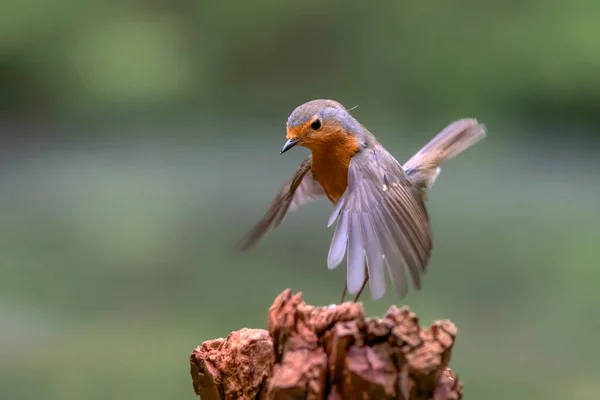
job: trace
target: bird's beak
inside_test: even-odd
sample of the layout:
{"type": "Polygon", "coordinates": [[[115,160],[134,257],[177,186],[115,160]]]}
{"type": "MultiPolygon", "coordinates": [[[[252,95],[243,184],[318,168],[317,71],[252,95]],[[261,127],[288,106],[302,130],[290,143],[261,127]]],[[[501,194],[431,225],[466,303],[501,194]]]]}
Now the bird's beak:
{"type": "Polygon", "coordinates": [[[299,140],[297,139],[289,139],[284,145],[281,151],[281,155],[282,154],[288,150],[293,147],[297,144],[299,140]]]}

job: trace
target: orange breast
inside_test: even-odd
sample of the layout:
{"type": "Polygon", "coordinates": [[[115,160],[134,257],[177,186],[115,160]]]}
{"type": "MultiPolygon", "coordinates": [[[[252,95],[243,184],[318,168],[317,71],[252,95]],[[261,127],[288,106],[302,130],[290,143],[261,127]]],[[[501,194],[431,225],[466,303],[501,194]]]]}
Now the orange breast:
{"type": "Polygon", "coordinates": [[[354,136],[350,135],[348,139],[342,142],[337,142],[324,144],[312,148],[312,163],[311,168],[314,179],[323,187],[326,195],[332,203],[336,203],[346,190],[348,183],[348,169],[351,158],[359,149],[358,141],[354,136]]]}

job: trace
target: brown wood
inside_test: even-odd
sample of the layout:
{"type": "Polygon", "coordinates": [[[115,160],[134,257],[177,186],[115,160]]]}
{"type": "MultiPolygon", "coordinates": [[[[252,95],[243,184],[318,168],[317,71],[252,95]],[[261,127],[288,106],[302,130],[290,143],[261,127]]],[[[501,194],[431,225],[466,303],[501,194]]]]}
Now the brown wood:
{"type": "Polygon", "coordinates": [[[268,330],[244,329],[232,333],[226,338],[207,341],[193,351],[190,360],[193,389],[202,400],[233,399],[346,399],[459,400],[462,396],[462,386],[447,368],[457,330],[450,321],[437,321],[426,330],[420,326],[417,316],[406,307],[398,308],[393,305],[382,319],[365,318],[362,304],[350,302],[328,307],[316,307],[305,304],[300,293],[293,295],[288,288],[278,296],[269,310],[268,319],[268,330]]]}

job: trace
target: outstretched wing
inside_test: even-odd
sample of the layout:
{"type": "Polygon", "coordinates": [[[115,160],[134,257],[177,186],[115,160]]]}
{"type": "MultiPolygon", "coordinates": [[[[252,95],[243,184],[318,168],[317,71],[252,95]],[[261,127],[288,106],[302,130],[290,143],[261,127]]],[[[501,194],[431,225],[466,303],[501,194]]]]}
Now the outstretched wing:
{"type": "Polygon", "coordinates": [[[433,138],[422,148],[405,163],[403,167],[407,174],[415,185],[421,188],[423,195],[432,186],[440,172],[442,163],[454,157],[486,137],[486,127],[475,119],[461,119],[451,123],[433,138]]]}
{"type": "Polygon", "coordinates": [[[418,188],[414,186],[407,177],[402,167],[383,147],[377,145],[371,149],[364,149],[353,157],[349,166],[347,190],[338,202],[329,219],[329,226],[337,221],[328,256],[328,267],[332,269],[337,267],[342,261],[347,252],[347,286],[350,293],[357,293],[365,280],[365,257],[368,271],[371,295],[374,300],[381,298],[386,292],[385,266],[386,265],[397,294],[402,298],[407,291],[406,268],[411,273],[415,286],[420,289],[420,280],[428,261],[432,246],[428,214],[418,188]]]}
{"type": "Polygon", "coordinates": [[[325,193],[319,183],[315,180],[310,172],[311,166],[311,159],[310,157],[303,161],[299,168],[294,174],[283,186],[273,200],[266,213],[241,241],[239,245],[240,251],[245,251],[251,248],[270,230],[275,228],[280,225],[288,212],[295,209],[299,206],[322,197],[325,197],[325,193]]]}

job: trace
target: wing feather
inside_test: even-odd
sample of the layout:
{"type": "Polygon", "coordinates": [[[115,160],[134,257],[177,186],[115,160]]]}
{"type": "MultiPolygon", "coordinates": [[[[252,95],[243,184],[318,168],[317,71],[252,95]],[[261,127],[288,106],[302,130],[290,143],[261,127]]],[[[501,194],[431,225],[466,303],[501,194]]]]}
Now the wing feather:
{"type": "Polygon", "coordinates": [[[454,157],[467,149],[486,137],[486,128],[484,124],[480,124],[476,119],[466,118],[451,123],[433,138],[405,163],[403,167],[413,183],[425,194],[427,189],[431,187],[434,183],[441,170],[442,163],[454,157]]]}
{"type": "Polygon", "coordinates": [[[349,293],[355,293],[359,291],[365,279],[365,253],[361,229],[361,222],[359,219],[359,214],[355,212],[349,214],[350,221],[348,235],[347,271],[347,285],[349,293]]]}
{"type": "Polygon", "coordinates": [[[310,172],[311,168],[311,158],[309,157],[302,162],[298,169],[294,174],[282,187],[271,203],[265,214],[244,237],[238,245],[239,251],[245,251],[255,246],[267,232],[279,226],[285,218],[288,212],[293,211],[299,206],[318,199],[326,197],[324,191],[318,182],[315,180],[310,172]]]}
{"type": "Polygon", "coordinates": [[[348,213],[343,213],[339,218],[335,230],[328,255],[328,268],[333,269],[337,267],[343,260],[346,252],[348,237],[348,226],[349,222],[348,213]]]}
{"type": "Polygon", "coordinates": [[[349,166],[348,187],[330,217],[330,224],[338,218],[338,222],[330,250],[336,257],[334,261],[338,261],[342,241],[347,235],[341,231],[346,227],[348,240],[347,281],[349,292],[354,294],[359,290],[364,278],[365,260],[369,274],[371,295],[373,299],[380,299],[386,292],[385,273],[386,266],[396,292],[400,297],[404,297],[407,291],[406,270],[410,272],[413,282],[418,289],[431,253],[432,243],[428,216],[421,193],[408,178],[402,167],[385,149],[378,145],[373,148],[363,150],[354,156],[349,166]],[[341,216],[350,218],[350,225],[340,221],[341,216]]]}
{"type": "Polygon", "coordinates": [[[379,299],[385,294],[386,288],[386,283],[384,265],[384,254],[381,247],[375,230],[372,221],[372,219],[368,212],[360,212],[362,236],[365,244],[365,252],[368,270],[370,290],[373,298],[379,299]]]}

